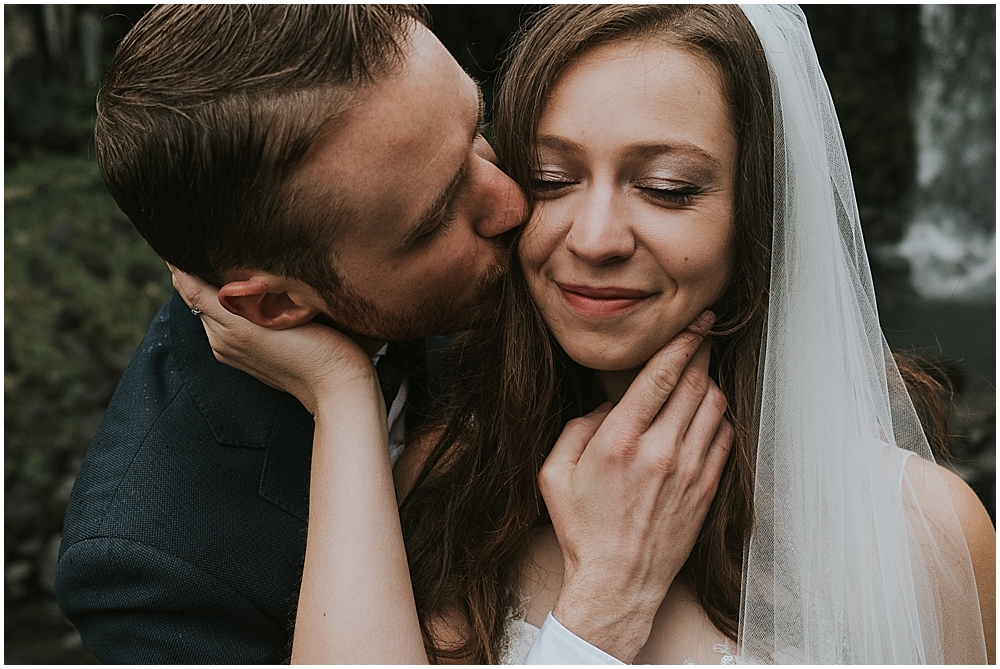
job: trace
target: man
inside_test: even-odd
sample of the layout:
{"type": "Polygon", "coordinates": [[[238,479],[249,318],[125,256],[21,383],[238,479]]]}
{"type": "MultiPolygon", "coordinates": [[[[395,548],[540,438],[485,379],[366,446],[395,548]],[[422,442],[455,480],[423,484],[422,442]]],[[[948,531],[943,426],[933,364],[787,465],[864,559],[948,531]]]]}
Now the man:
{"type": "MultiPolygon", "coordinates": [[[[121,43],[101,92],[95,137],[102,174],[121,208],[164,260],[219,287],[218,300],[228,310],[261,327],[282,329],[317,320],[346,332],[377,361],[390,424],[390,451],[398,456],[406,428],[415,425],[428,392],[421,336],[475,326],[494,311],[505,258],[502,237],[527,215],[522,193],[496,166],[479,129],[483,110],[476,86],[425,27],[423,11],[409,6],[169,6],[153,8],[121,43]]],[[[92,652],[107,663],[277,663],[288,659],[304,551],[313,419],[297,400],[215,360],[199,318],[175,294],[157,316],[126,372],[83,465],[70,501],[57,579],[58,600],[92,652]]],[[[622,659],[634,654],[635,624],[610,618],[604,601],[599,630],[588,628],[587,587],[610,592],[598,569],[583,569],[592,583],[575,588],[577,618],[566,629],[545,624],[536,661],[582,661],[581,656],[614,661],[588,639],[622,659]]],[[[639,584],[632,612],[663,599],[655,584],[639,584]]]]}

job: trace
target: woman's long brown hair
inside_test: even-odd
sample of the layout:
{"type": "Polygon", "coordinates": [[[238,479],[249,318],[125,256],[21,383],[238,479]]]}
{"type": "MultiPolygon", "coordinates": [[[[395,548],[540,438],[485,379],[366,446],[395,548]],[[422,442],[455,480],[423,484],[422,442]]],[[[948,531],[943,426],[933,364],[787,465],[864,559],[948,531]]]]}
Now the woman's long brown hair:
{"type": "MultiPolygon", "coordinates": [[[[520,605],[520,571],[534,528],[548,521],[536,480],[541,464],[567,421],[595,408],[604,399],[592,374],[568,358],[548,331],[527,290],[517,255],[513,251],[502,304],[495,323],[460,336],[452,345],[435,418],[429,422],[434,444],[414,485],[399,507],[413,586],[427,650],[432,660],[456,660],[468,663],[496,663],[501,656],[508,618],[520,605]],[[444,634],[434,624],[449,614],[467,621],[467,627],[444,634]]],[[[733,6],[635,5],[568,6],[553,6],[533,18],[510,56],[498,97],[493,143],[503,166],[530,196],[536,129],[550,91],[568,64],[598,43],[654,38],[703,57],[715,65],[738,140],[734,217],[735,258],[729,289],[714,307],[718,317],[713,335],[712,374],[729,401],[728,417],[735,427],[735,441],[716,496],[681,576],[690,582],[710,620],[730,639],[737,636],[743,550],[752,528],[757,379],[768,303],[772,213],[773,117],[769,72],[757,35],[742,11],[733,6]]]]}
{"type": "MultiPolygon", "coordinates": [[[[434,424],[441,432],[416,482],[400,508],[416,601],[431,659],[493,664],[499,659],[509,617],[519,604],[519,573],[534,527],[547,521],[537,482],[538,469],[566,422],[594,408],[603,398],[591,373],[570,360],[549,333],[526,288],[520,266],[514,253],[497,322],[460,337],[452,346],[450,365],[434,424]],[[458,644],[444,648],[430,621],[445,612],[458,613],[469,622],[458,644]]],[[[739,604],[742,551],[752,520],[753,421],[757,368],[767,304],[772,186],[772,117],[768,69],[755,32],[739,8],[716,6],[653,6],[555,6],[535,16],[510,57],[498,100],[493,143],[504,167],[526,191],[535,165],[534,142],[536,126],[553,85],[567,65],[586,50],[601,43],[655,37],[708,58],[717,67],[739,139],[734,227],[736,255],[730,288],[715,308],[717,315],[712,372],[727,397],[737,437],[718,492],[685,570],[714,624],[734,638],[739,604]]]]}

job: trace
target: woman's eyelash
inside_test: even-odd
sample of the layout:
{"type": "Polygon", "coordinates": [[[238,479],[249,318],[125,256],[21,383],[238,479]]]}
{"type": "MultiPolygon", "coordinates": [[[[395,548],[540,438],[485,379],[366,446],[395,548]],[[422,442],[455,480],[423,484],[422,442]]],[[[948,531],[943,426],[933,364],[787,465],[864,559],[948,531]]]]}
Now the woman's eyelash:
{"type": "Polygon", "coordinates": [[[533,191],[537,193],[547,193],[556,191],[563,188],[577,184],[578,182],[574,180],[566,178],[540,177],[536,177],[531,180],[530,186],[533,191]]]}
{"type": "Polygon", "coordinates": [[[574,184],[573,182],[540,180],[533,180],[532,187],[535,191],[546,192],[554,191],[574,184]]]}
{"type": "MultiPolygon", "coordinates": [[[[648,197],[659,202],[677,205],[687,205],[697,196],[705,191],[700,185],[688,184],[671,187],[644,185],[640,183],[634,186],[648,197]]],[[[552,175],[546,175],[533,178],[530,185],[531,190],[538,195],[553,194],[565,188],[576,185],[580,182],[571,178],[552,175]]]]}
{"type": "Polygon", "coordinates": [[[678,187],[670,188],[643,186],[636,187],[650,198],[663,202],[680,205],[684,205],[688,204],[698,195],[702,193],[702,188],[695,185],[687,185],[678,187]]]}

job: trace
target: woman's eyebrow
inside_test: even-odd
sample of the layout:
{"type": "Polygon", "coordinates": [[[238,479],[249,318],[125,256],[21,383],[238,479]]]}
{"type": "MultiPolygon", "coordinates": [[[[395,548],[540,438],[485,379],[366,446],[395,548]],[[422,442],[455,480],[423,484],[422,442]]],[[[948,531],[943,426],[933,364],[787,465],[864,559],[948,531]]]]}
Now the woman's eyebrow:
{"type": "Polygon", "coordinates": [[[583,146],[571,140],[561,137],[550,135],[539,135],[536,139],[536,145],[540,148],[546,148],[561,153],[566,153],[575,154],[582,153],[584,149],[583,146]]]}
{"type": "MultiPolygon", "coordinates": [[[[621,158],[630,162],[649,161],[655,159],[664,159],[694,169],[715,171],[723,167],[721,161],[710,153],[692,143],[691,142],[653,142],[636,144],[626,147],[621,154],[621,158]]],[[[562,137],[550,135],[541,135],[535,140],[539,149],[547,149],[564,155],[580,155],[586,152],[585,146],[574,141],[562,137]]]]}
{"type": "Polygon", "coordinates": [[[709,162],[715,167],[722,168],[722,163],[715,156],[694,144],[687,142],[663,143],[654,142],[633,145],[627,148],[622,155],[626,158],[644,160],[666,156],[691,164],[709,162]]]}

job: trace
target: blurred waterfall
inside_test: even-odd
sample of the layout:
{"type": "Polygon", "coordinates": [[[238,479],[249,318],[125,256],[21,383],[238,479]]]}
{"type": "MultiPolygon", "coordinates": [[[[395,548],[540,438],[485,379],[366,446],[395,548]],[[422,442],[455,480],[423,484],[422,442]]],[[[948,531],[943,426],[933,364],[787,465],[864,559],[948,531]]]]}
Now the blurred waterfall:
{"type": "Polygon", "coordinates": [[[984,304],[995,301],[996,256],[995,191],[995,6],[923,5],[920,9],[921,42],[919,46],[917,90],[913,112],[916,137],[917,171],[911,223],[895,251],[910,263],[912,286],[922,298],[984,304]]]}

